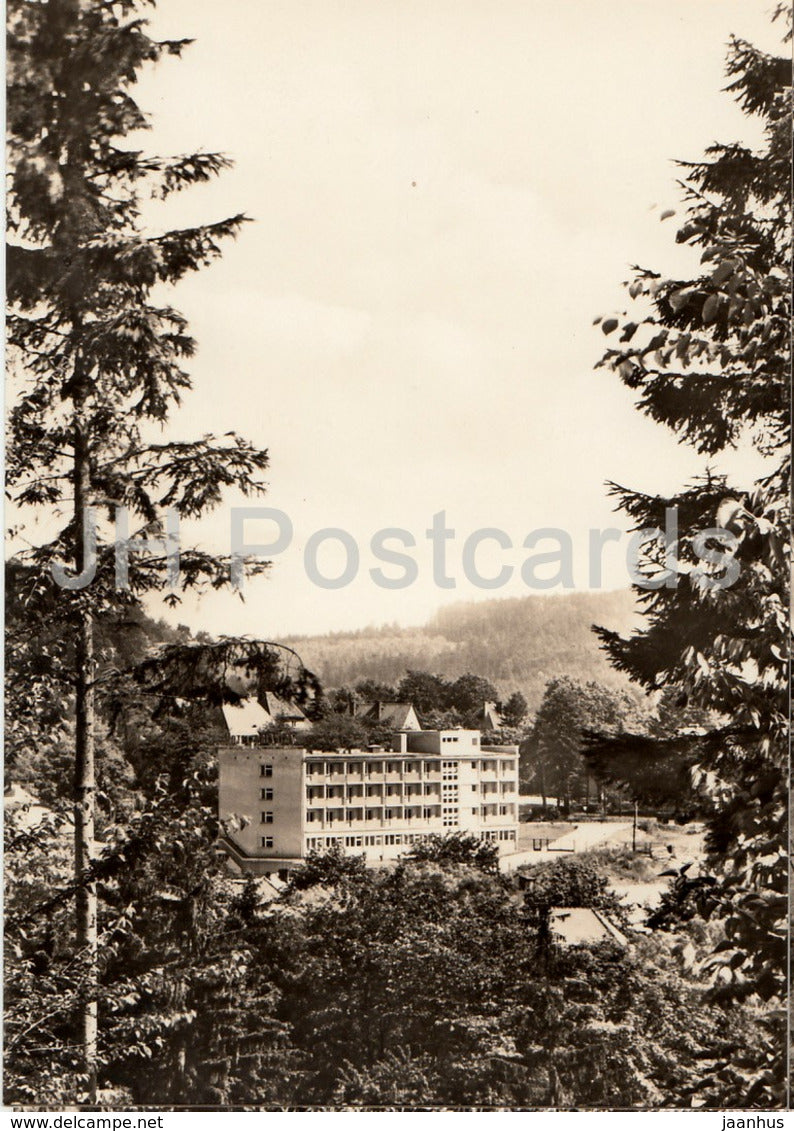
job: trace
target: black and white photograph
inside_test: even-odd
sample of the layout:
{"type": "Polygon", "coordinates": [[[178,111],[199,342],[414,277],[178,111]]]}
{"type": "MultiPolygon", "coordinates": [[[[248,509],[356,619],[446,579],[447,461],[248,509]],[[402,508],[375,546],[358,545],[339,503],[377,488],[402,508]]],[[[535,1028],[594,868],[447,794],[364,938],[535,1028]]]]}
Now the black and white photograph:
{"type": "Polygon", "coordinates": [[[792,5],[771,0],[38,0],[6,0],[6,158],[3,1106],[5,1128],[186,1131],[204,1113],[225,1127],[251,1113],[520,1114],[546,1120],[664,1112],[714,1129],[784,1127],[789,1104],[790,491],[792,344],[792,5]]]}

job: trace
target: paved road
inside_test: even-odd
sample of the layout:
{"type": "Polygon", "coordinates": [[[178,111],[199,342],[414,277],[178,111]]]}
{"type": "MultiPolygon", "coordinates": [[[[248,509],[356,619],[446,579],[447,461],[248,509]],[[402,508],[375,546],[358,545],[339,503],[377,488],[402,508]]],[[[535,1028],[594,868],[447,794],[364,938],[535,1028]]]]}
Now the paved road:
{"type": "Polygon", "coordinates": [[[604,821],[582,823],[552,842],[550,850],[526,851],[504,855],[500,859],[500,869],[508,873],[525,864],[533,864],[563,858],[571,854],[584,852],[598,845],[619,837],[623,839],[624,834],[631,831],[632,823],[625,823],[604,821]]]}

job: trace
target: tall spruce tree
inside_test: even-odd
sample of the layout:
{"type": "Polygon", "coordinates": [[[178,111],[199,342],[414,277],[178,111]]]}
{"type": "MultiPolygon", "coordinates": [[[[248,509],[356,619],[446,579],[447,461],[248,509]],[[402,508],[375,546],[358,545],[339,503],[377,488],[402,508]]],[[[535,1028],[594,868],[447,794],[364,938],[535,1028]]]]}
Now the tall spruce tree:
{"type": "MultiPolygon", "coordinates": [[[[604,334],[620,333],[617,345],[606,351],[601,363],[638,394],[637,407],[708,458],[740,443],[754,445],[767,459],[767,472],[748,490],[709,470],[673,498],[652,497],[612,484],[612,490],[635,529],[664,528],[666,508],[678,508],[679,539],[674,562],[659,538],[646,541],[641,567],[651,587],[636,586],[646,625],[627,639],[603,628],[598,631],[614,665],[648,690],[681,687],[682,701],[716,715],[713,725],[644,741],[647,758],[687,763],[714,807],[708,834],[709,867],[718,879],[710,911],[724,926],[724,938],[709,964],[722,999],[767,1002],[767,1037],[748,1057],[723,1066],[711,1082],[725,1104],[762,1105],[784,1101],[783,1053],[787,926],[787,737],[788,731],[791,256],[791,62],[733,38],[727,58],[728,89],[745,112],[763,123],[764,143],[758,150],[739,143],[712,144],[700,161],[682,163],[685,212],[676,240],[699,251],[701,268],[690,278],[668,278],[638,267],[627,286],[637,312],[602,321],[604,334]],[[696,540],[703,530],[726,528],[735,540],[726,553],[726,541],[696,540]],[[697,569],[703,549],[720,550],[715,561],[697,569]]],[[[610,742],[605,738],[597,752],[602,765],[609,763],[610,742]]],[[[623,753],[614,747],[613,772],[623,753]]]]}
{"type": "MultiPolygon", "coordinates": [[[[221,154],[197,153],[168,158],[144,155],[128,138],[149,125],[132,94],[141,69],[169,55],[180,56],[188,41],[157,41],[148,34],[144,0],[8,0],[8,353],[12,398],[9,416],[8,488],[24,523],[33,513],[50,534],[16,556],[14,600],[23,611],[10,641],[12,669],[27,675],[27,705],[20,713],[33,741],[59,696],[67,695],[74,712],[74,854],[77,946],[82,960],[81,1035],[89,1101],[96,1090],[97,1024],[97,897],[94,866],[96,688],[102,660],[95,647],[97,621],[167,583],[162,552],[140,549],[130,556],[128,591],[119,593],[114,586],[112,535],[101,531],[118,507],[125,507],[142,533],[157,534],[165,507],[194,518],[218,503],[227,486],[248,493],[260,491],[268,455],[234,434],[188,442],[151,442],[153,426],[164,424],[191,382],[182,365],[195,349],[184,318],[161,298],[165,287],[210,263],[244,223],[242,214],[186,230],[147,232],[141,217],[147,193],[159,199],[214,176],[230,164],[221,154]],[[92,516],[101,521],[96,548],[98,570],[90,585],[69,590],[55,583],[51,569],[61,562],[77,575],[90,576],[94,539],[92,516]]],[[[229,562],[200,551],[181,551],[181,584],[223,586],[229,577],[229,562]]]]}

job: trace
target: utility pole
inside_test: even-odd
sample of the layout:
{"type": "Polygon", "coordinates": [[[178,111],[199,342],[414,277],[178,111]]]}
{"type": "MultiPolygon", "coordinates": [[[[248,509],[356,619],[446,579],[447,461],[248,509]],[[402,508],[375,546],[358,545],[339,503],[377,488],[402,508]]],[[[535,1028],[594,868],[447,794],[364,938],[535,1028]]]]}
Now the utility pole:
{"type": "Polygon", "coordinates": [[[632,836],[632,851],[636,853],[636,838],[637,832],[638,810],[638,802],[635,798],[634,805],[632,836]]]}

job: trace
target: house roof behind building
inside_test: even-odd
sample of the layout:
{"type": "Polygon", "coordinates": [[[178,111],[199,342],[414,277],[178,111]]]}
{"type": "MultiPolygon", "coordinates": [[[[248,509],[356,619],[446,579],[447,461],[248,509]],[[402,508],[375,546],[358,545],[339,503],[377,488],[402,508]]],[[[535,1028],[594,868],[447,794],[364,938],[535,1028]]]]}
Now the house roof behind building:
{"type": "Polygon", "coordinates": [[[268,726],[273,720],[256,698],[245,698],[236,703],[222,703],[222,710],[225,723],[231,736],[256,736],[261,728],[268,726]]]}
{"type": "Polygon", "coordinates": [[[494,703],[485,701],[479,716],[479,721],[484,724],[485,729],[498,730],[502,727],[502,721],[501,716],[494,703]]]}
{"type": "Polygon", "coordinates": [[[266,691],[263,696],[266,708],[273,720],[282,719],[292,721],[302,721],[306,719],[306,715],[300,707],[293,703],[283,699],[271,691],[266,691]]]}
{"type": "Polygon", "coordinates": [[[364,702],[357,713],[359,717],[380,722],[396,730],[405,729],[419,729],[413,706],[410,702],[396,702],[376,701],[374,702],[364,702]]]}
{"type": "Polygon", "coordinates": [[[268,691],[263,694],[264,705],[255,697],[244,698],[235,703],[222,704],[223,718],[230,735],[234,737],[255,737],[261,729],[279,721],[294,723],[307,722],[306,716],[300,707],[283,699],[274,693],[268,691]]]}

